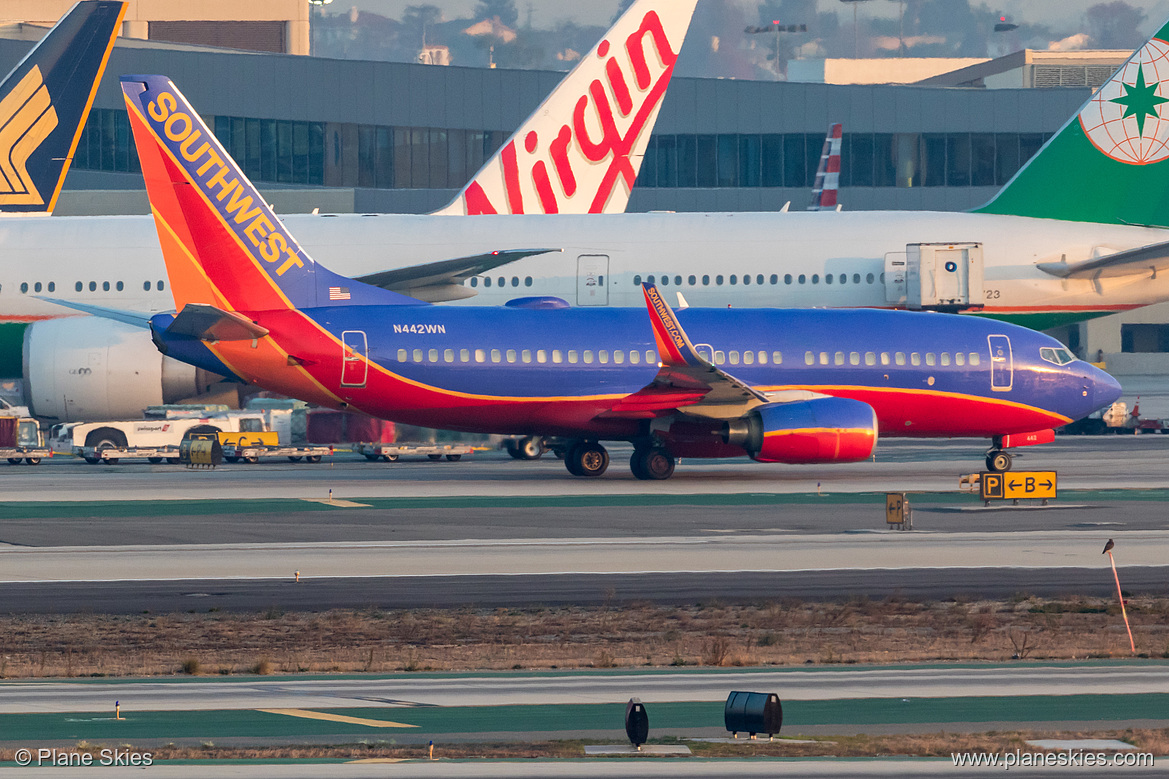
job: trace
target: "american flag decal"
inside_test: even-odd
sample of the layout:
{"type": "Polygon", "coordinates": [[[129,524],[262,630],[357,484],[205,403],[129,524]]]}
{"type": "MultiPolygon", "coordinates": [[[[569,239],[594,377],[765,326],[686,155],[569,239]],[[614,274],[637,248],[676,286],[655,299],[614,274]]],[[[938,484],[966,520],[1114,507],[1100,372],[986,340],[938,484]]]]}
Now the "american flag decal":
{"type": "Polygon", "coordinates": [[[329,300],[333,301],[342,300],[350,300],[351,296],[348,287],[329,287],[329,300]]]}

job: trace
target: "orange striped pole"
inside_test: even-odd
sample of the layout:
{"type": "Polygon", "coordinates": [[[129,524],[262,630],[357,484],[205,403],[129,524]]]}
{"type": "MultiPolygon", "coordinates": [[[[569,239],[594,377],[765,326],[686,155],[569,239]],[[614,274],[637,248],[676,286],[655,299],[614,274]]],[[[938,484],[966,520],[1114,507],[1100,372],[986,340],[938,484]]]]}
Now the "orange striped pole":
{"type": "Polygon", "coordinates": [[[1136,654],[1135,649],[1135,644],[1127,616],[1125,604],[1113,556],[1110,549],[1107,553],[1109,556],[1117,587],[1119,600],[1121,605],[1122,613],[1130,641],[1130,647],[1133,654],[1136,654]]]}

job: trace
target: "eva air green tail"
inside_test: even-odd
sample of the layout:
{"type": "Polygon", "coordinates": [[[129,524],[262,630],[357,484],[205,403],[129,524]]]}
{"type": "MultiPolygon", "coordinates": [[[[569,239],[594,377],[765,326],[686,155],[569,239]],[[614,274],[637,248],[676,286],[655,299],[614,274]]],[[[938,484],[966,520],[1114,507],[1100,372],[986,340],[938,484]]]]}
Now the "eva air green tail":
{"type": "Polygon", "coordinates": [[[1169,24],[1165,25],[1117,71],[1002,189],[990,202],[974,211],[979,212],[1100,223],[1169,226],[1169,24]]]}

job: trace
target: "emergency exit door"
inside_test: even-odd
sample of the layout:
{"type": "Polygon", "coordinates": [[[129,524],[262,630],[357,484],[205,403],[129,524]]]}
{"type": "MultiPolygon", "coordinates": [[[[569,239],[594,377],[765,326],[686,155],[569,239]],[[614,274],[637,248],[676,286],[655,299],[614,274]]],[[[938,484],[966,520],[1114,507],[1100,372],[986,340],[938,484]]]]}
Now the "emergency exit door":
{"type": "Polygon", "coordinates": [[[366,383],[368,370],[367,355],[368,350],[366,332],[358,330],[348,330],[342,332],[342,362],[341,387],[364,387],[366,383]]]}
{"type": "Polygon", "coordinates": [[[577,305],[582,306],[608,306],[607,280],[609,259],[608,255],[580,255],[578,259],[577,292],[577,305]]]}
{"type": "Polygon", "coordinates": [[[989,335],[988,339],[991,359],[991,390],[996,391],[1008,391],[1012,388],[1013,380],[1013,361],[1010,342],[1008,337],[1004,335],[989,335]]]}

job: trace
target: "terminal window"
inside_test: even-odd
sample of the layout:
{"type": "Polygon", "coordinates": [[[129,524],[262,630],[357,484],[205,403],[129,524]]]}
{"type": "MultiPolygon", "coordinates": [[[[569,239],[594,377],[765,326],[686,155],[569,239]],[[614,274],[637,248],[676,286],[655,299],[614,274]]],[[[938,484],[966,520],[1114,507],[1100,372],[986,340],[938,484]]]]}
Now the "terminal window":
{"type": "Polygon", "coordinates": [[[1162,353],[1169,352],[1169,324],[1121,324],[1121,351],[1125,353],[1162,353]]]}

